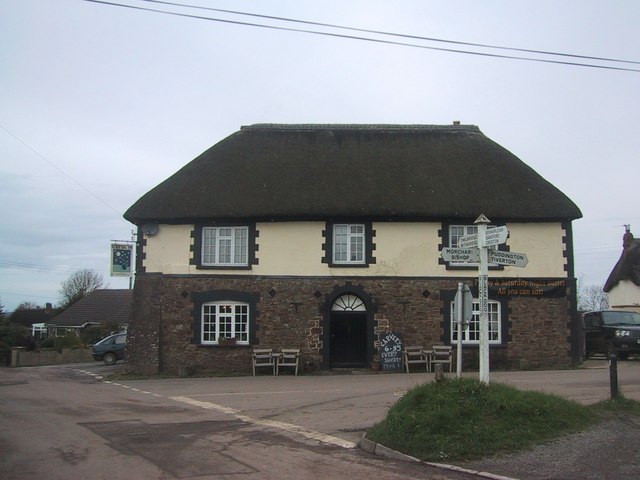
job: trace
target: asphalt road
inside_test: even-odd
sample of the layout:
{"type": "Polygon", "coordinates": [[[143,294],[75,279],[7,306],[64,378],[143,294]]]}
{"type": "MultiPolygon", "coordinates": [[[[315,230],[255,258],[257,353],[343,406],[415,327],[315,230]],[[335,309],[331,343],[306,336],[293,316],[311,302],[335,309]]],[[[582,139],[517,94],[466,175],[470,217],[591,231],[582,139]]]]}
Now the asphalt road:
{"type": "MultiPolygon", "coordinates": [[[[132,479],[275,479],[328,478],[371,479],[469,479],[478,477],[425,465],[391,460],[370,455],[356,447],[365,430],[384,417],[388,408],[411,387],[432,380],[434,374],[356,374],[308,376],[274,376],[106,381],[105,376],[123,367],[92,364],[0,370],[0,479],[75,478],[132,479]]],[[[547,372],[492,372],[492,380],[512,384],[518,388],[542,390],[586,403],[592,403],[609,397],[609,373],[606,361],[590,360],[583,369],[547,372]]],[[[640,400],[640,360],[620,362],[619,376],[621,388],[626,396],[640,400]]]]}
{"type": "Polygon", "coordinates": [[[373,456],[355,447],[356,443],[374,416],[383,415],[388,405],[402,393],[390,378],[395,377],[407,385],[423,380],[422,376],[372,375],[356,389],[347,381],[355,376],[332,377],[255,377],[131,381],[112,383],[99,378],[115,369],[97,364],[0,370],[0,479],[58,479],[81,478],[104,479],[304,479],[413,479],[464,480],[474,476],[373,456]]]}

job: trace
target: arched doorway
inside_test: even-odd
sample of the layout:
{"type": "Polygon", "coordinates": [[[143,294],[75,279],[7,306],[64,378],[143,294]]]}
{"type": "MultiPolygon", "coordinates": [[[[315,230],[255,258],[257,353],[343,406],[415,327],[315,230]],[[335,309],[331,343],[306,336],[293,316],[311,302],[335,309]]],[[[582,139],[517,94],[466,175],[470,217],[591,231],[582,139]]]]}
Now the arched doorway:
{"type": "Polygon", "coordinates": [[[330,368],[362,368],[367,365],[369,352],[368,312],[364,301],[359,296],[352,293],[343,293],[332,302],[329,314],[329,362],[330,368]]]}

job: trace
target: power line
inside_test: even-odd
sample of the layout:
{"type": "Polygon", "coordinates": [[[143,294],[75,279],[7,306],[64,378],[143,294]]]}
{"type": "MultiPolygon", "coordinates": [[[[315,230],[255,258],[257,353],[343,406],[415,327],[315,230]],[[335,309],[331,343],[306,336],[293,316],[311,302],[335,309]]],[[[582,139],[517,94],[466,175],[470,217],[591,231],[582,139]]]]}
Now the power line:
{"type": "Polygon", "coordinates": [[[0,123],[0,127],[7,133],[37,156],[46,162],[52,167],[62,174],[109,209],[115,212],[118,216],[122,216],[122,213],[117,210],[74,178],[69,174],[55,164],[12,132],[0,123]]]}
{"type": "Polygon", "coordinates": [[[208,7],[158,0],[140,0],[145,2],[190,8],[252,17],[326,27],[352,31],[419,40],[451,44],[520,52],[585,59],[590,60],[597,60],[610,62],[634,64],[640,64],[640,61],[635,61],[618,59],[565,53],[521,48],[509,47],[487,44],[451,40],[390,32],[352,27],[340,25],[274,16],[208,7]]]}
{"type": "MultiPolygon", "coordinates": [[[[293,32],[347,39],[414,48],[495,58],[526,61],[592,68],[640,73],[639,69],[584,63],[509,55],[456,49],[421,45],[411,43],[387,40],[335,33],[270,25],[217,18],[154,9],[100,0],[82,0],[87,2],[112,6],[187,18],[211,21],[229,24],[276,30],[293,32]]],[[[630,61],[626,63],[637,63],[630,61]]]]}
{"type": "Polygon", "coordinates": [[[0,268],[11,268],[15,269],[35,271],[43,273],[69,273],[73,272],[73,269],[66,267],[61,267],[49,266],[41,264],[33,264],[24,262],[20,262],[8,260],[0,259],[0,268]]]}

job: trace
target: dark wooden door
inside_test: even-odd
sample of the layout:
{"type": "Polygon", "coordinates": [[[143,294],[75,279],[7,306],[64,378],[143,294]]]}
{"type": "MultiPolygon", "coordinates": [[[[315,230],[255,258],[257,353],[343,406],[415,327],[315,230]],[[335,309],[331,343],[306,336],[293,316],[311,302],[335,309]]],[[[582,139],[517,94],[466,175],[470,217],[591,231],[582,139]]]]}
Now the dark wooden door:
{"type": "Polygon", "coordinates": [[[362,368],[366,366],[367,354],[367,317],[366,312],[334,312],[331,313],[330,332],[330,355],[332,368],[362,368]]]}

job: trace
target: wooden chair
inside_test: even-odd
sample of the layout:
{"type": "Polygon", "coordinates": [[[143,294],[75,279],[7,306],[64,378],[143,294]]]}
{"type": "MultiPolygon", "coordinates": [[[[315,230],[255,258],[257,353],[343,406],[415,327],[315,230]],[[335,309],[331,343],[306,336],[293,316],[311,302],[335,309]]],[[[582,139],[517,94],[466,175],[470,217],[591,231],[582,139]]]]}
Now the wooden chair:
{"type": "Polygon", "coordinates": [[[299,367],[300,349],[286,349],[282,348],[276,363],[276,374],[279,374],[280,367],[295,367],[295,374],[297,377],[299,367]]]}
{"type": "Polygon", "coordinates": [[[256,368],[263,367],[271,367],[274,375],[276,374],[276,366],[277,362],[272,349],[254,349],[252,355],[252,359],[253,375],[256,376],[256,368]]]}
{"type": "Polygon", "coordinates": [[[423,346],[406,346],[402,353],[405,367],[407,374],[410,370],[410,364],[424,364],[427,372],[429,371],[429,363],[426,356],[423,346]]]}
{"type": "Polygon", "coordinates": [[[441,345],[433,345],[429,356],[430,370],[433,370],[436,364],[449,365],[449,372],[452,372],[453,360],[453,352],[451,346],[441,345]]]}

